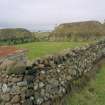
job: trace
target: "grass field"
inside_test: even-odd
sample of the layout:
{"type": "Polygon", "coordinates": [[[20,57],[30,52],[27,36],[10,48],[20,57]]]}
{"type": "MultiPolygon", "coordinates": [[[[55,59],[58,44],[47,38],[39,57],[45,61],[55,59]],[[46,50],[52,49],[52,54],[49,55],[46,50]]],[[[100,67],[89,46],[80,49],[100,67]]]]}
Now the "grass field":
{"type": "MultiPolygon", "coordinates": [[[[68,95],[65,99],[65,105],[105,105],[105,66],[103,66],[100,70],[100,71],[101,72],[97,73],[96,78],[95,80],[91,80],[88,85],[89,86],[87,86],[79,92],[78,93],[74,93],[72,96],[72,97],[68,95]],[[89,89],[92,89],[92,91],[89,91],[89,89]]],[[[30,60],[37,58],[35,57],[39,57],[49,54],[59,52],[66,48],[70,48],[79,47],[84,45],[88,43],[85,42],[33,42],[35,43],[21,44],[16,46],[19,48],[27,48],[29,50],[27,54],[29,58],[30,59],[32,59],[30,60]]]]}
{"type": "Polygon", "coordinates": [[[52,54],[62,51],[64,49],[69,48],[73,48],[82,46],[87,44],[87,42],[32,42],[34,43],[20,44],[15,46],[19,48],[24,48],[28,49],[28,53],[27,54],[29,59],[32,60],[36,58],[36,57],[40,57],[48,54],[52,54]]]}
{"type": "Polygon", "coordinates": [[[91,80],[88,85],[89,86],[87,86],[82,90],[78,93],[75,93],[71,96],[67,96],[65,99],[65,105],[105,105],[105,64],[100,70],[100,72],[96,74],[96,79],[91,80]],[[91,89],[93,91],[88,91],[91,89]]]}

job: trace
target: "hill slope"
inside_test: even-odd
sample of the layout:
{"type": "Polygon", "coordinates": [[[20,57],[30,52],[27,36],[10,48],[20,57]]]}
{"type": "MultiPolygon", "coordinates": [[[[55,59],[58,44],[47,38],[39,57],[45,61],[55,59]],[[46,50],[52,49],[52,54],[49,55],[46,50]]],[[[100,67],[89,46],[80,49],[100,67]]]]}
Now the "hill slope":
{"type": "Polygon", "coordinates": [[[50,34],[50,32],[33,32],[33,34],[32,32],[33,36],[36,40],[37,41],[48,41],[48,38],[50,34]]]}
{"type": "Polygon", "coordinates": [[[10,42],[8,41],[19,43],[20,42],[24,42],[31,41],[33,37],[32,38],[32,33],[29,31],[23,28],[17,28],[13,29],[0,29],[0,41],[4,42],[2,41],[6,42],[4,41],[10,42]]]}
{"type": "Polygon", "coordinates": [[[104,37],[105,33],[105,29],[104,31],[105,28],[104,25],[97,21],[86,21],[82,22],[78,22],[68,23],[61,24],[57,27],[55,29],[50,35],[49,39],[52,40],[88,40],[92,39],[92,40],[102,37],[104,37]]]}

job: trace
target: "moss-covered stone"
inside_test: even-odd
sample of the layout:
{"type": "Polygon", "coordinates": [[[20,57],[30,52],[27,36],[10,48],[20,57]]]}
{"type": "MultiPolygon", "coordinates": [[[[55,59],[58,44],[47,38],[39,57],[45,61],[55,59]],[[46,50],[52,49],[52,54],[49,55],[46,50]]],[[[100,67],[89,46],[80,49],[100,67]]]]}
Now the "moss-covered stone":
{"type": "Polygon", "coordinates": [[[26,65],[18,62],[19,63],[14,64],[16,65],[11,65],[7,67],[7,71],[6,69],[8,75],[13,74],[21,74],[25,73],[26,69],[26,65]]]}

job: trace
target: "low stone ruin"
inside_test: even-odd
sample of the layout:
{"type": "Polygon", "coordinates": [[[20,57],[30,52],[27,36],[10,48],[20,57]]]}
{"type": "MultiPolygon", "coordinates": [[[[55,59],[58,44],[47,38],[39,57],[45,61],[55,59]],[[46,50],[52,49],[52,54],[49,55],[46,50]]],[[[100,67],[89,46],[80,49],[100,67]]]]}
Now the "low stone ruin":
{"type": "Polygon", "coordinates": [[[11,63],[8,65],[14,65],[12,66],[8,68],[8,67],[2,70],[0,68],[0,105],[41,105],[45,103],[46,103],[45,105],[51,105],[55,99],[59,97],[63,97],[66,93],[68,89],[70,90],[71,85],[72,87],[72,81],[74,81],[78,80],[83,76],[87,74],[88,72],[92,72],[94,67],[105,55],[105,41],[101,41],[94,44],[76,49],[70,50],[65,51],[63,54],[54,55],[44,58],[35,60],[31,66],[26,66],[22,64],[17,64],[11,63]],[[50,103],[47,104],[47,102],[48,102],[50,103]]]}

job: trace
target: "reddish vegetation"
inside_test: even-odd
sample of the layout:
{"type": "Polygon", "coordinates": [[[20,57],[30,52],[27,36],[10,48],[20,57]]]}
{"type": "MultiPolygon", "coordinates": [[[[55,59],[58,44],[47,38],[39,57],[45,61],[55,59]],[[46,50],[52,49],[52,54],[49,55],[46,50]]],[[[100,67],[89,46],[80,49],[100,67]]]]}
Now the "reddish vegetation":
{"type": "Polygon", "coordinates": [[[2,57],[10,55],[15,54],[19,52],[22,52],[23,50],[15,48],[16,47],[8,46],[1,46],[0,49],[0,57],[2,57]]]}

